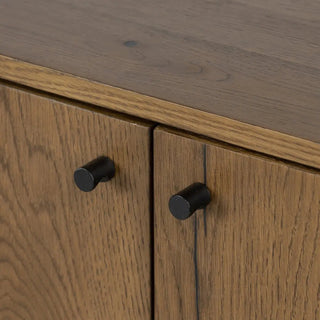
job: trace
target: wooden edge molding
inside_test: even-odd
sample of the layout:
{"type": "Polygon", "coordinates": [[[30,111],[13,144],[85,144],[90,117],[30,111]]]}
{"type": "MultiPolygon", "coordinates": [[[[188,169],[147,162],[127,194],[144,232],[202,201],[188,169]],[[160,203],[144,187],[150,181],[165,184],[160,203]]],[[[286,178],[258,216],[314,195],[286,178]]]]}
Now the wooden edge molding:
{"type": "Polygon", "coordinates": [[[0,78],[11,81],[40,90],[103,107],[119,112],[131,115],[162,124],[185,130],[238,146],[320,169],[320,144],[261,127],[256,126],[192,108],[134,92],[100,83],[48,68],[32,64],[8,57],[0,55],[0,78]]]}

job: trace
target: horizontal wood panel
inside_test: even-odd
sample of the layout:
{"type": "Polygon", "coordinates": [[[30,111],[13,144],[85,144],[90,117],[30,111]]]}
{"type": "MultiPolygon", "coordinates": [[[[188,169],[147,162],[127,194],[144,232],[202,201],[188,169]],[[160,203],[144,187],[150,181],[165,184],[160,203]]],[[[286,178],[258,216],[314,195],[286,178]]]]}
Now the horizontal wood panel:
{"type": "Polygon", "coordinates": [[[320,168],[320,145],[314,142],[267,129],[251,125],[214,114],[191,108],[133,92],[91,81],[54,70],[34,65],[0,55],[0,73],[3,78],[46,91],[101,106],[110,109],[118,111],[190,131],[232,144],[317,168],[320,168]]]}
{"type": "Polygon", "coordinates": [[[238,150],[187,135],[183,135],[176,131],[160,128],[155,131],[154,145],[155,155],[155,301],[156,319],[197,319],[201,320],[214,319],[245,319],[318,320],[320,316],[319,294],[320,288],[320,174],[316,172],[238,150]],[[212,194],[212,200],[205,210],[199,210],[191,217],[183,221],[174,218],[168,208],[168,201],[171,196],[195,181],[206,183],[212,194]]]}
{"type": "MultiPolygon", "coordinates": [[[[113,1],[94,0],[89,2],[84,0],[34,1],[11,0],[0,2],[0,54],[59,71],[89,80],[125,89],[197,109],[209,113],[310,141],[320,143],[319,129],[320,113],[319,107],[320,93],[320,8],[319,2],[310,0],[306,2],[287,0],[264,2],[260,0],[208,1],[187,0],[182,4],[178,1],[142,1],[137,4],[129,0],[113,1]]],[[[6,65],[1,65],[1,76],[7,79],[6,65]]],[[[100,91],[90,82],[91,91],[100,91]]],[[[189,109],[179,109],[180,113],[187,113],[189,109]]],[[[22,82],[17,73],[15,81],[22,82]]],[[[167,113],[164,108],[157,113],[167,113]]],[[[42,89],[44,84],[37,83],[42,89]]],[[[49,78],[48,82],[56,82],[49,78]]]]}
{"type": "Polygon", "coordinates": [[[0,188],[0,319],[57,320],[151,319],[151,282],[150,223],[150,127],[140,122],[124,120],[93,109],[87,109],[6,86],[0,85],[0,167],[1,171],[0,188]],[[105,183],[101,183],[91,192],[82,192],[74,185],[73,170],[102,155],[108,156],[115,161],[116,173],[113,179],[105,183]]]}

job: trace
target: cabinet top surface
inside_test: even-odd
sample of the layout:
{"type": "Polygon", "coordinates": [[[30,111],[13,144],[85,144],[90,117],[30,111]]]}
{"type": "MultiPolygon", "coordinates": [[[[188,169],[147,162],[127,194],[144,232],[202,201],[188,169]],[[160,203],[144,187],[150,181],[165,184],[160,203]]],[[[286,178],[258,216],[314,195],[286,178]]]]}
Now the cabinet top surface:
{"type": "Polygon", "coordinates": [[[0,2],[0,54],[104,84],[125,89],[245,123],[278,132],[320,144],[320,2],[316,0],[297,1],[289,0],[266,0],[197,1],[193,0],[179,1],[143,1],[67,0],[36,0],[30,1],[13,0],[0,2]]]}

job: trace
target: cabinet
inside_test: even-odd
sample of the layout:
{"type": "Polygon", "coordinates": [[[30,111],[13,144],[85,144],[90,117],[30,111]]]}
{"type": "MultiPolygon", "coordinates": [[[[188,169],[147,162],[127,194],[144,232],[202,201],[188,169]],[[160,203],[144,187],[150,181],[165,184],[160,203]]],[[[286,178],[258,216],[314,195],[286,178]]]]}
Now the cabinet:
{"type": "Polygon", "coordinates": [[[320,289],[320,176],[317,172],[238,149],[194,137],[163,128],[155,130],[154,144],[155,200],[155,307],[156,319],[236,319],[240,320],[255,319],[320,319],[319,295],[320,289]],[[206,208],[198,211],[188,219],[181,221],[173,218],[168,209],[168,199],[174,194],[194,182],[206,183],[211,192],[212,200],[206,208]]]}
{"type": "Polygon", "coordinates": [[[0,90],[0,168],[1,172],[0,187],[0,319],[26,319],[30,320],[69,319],[95,320],[100,319],[149,319],[151,310],[150,214],[150,126],[140,121],[135,121],[78,105],[64,102],[48,97],[1,85],[0,90]],[[80,166],[101,155],[109,156],[116,164],[116,174],[110,181],[100,184],[91,192],[82,192],[74,185],[73,172],[80,166]]]}
{"type": "Polygon", "coordinates": [[[268,157],[159,126],[153,131],[150,124],[87,106],[6,85],[0,85],[1,178],[0,183],[0,266],[0,319],[151,319],[153,298],[155,319],[318,319],[320,315],[319,301],[320,283],[320,178],[318,171],[268,157]],[[172,217],[167,203],[171,196],[194,182],[201,182],[209,188],[211,196],[210,204],[183,221],[172,217]],[[73,172],[87,162],[102,155],[107,156],[115,162],[115,176],[109,182],[102,182],[91,192],[80,192],[73,180],[73,172]],[[154,209],[154,227],[152,215],[154,209]]]}
{"type": "Polygon", "coordinates": [[[219,1],[215,0],[157,1],[12,0],[0,2],[0,320],[289,320],[320,320],[320,29],[320,1],[264,0],[219,1]]]}
{"type": "Polygon", "coordinates": [[[153,130],[152,124],[36,92],[2,84],[0,88],[0,160],[1,168],[0,191],[0,319],[152,319],[154,310],[155,319],[267,319],[318,319],[320,315],[319,299],[320,283],[320,176],[317,170],[278,160],[238,148],[159,126],[153,130]],[[169,197],[195,182],[199,182],[207,186],[211,195],[211,202],[184,220],[175,219],[168,208],[169,197]],[[92,192],[84,192],[78,189],[73,179],[73,171],[99,156],[108,156],[115,164],[115,176],[107,182],[101,182],[92,192]]]}

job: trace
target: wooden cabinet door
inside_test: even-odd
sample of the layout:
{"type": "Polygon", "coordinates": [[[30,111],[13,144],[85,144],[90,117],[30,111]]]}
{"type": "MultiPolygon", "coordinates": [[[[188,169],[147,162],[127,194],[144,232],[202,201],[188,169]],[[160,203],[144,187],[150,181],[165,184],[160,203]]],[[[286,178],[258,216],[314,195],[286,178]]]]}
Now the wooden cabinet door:
{"type": "Polygon", "coordinates": [[[155,307],[156,319],[246,320],[251,319],[304,320],[320,320],[320,174],[314,171],[208,141],[176,133],[167,129],[156,129],[154,138],[155,192],[155,307]],[[169,197],[194,182],[205,182],[212,193],[212,200],[205,210],[200,210],[186,220],[176,220],[168,210],[169,197]]]}
{"type": "Polygon", "coordinates": [[[82,108],[46,97],[1,85],[0,90],[0,304],[0,319],[54,320],[141,319],[150,319],[150,272],[150,132],[149,126],[139,122],[113,116],[105,112],[82,108]],[[74,170],[100,155],[109,156],[116,163],[116,176],[108,182],[101,183],[91,192],[82,192],[75,185],[73,179],[74,170]]]}

